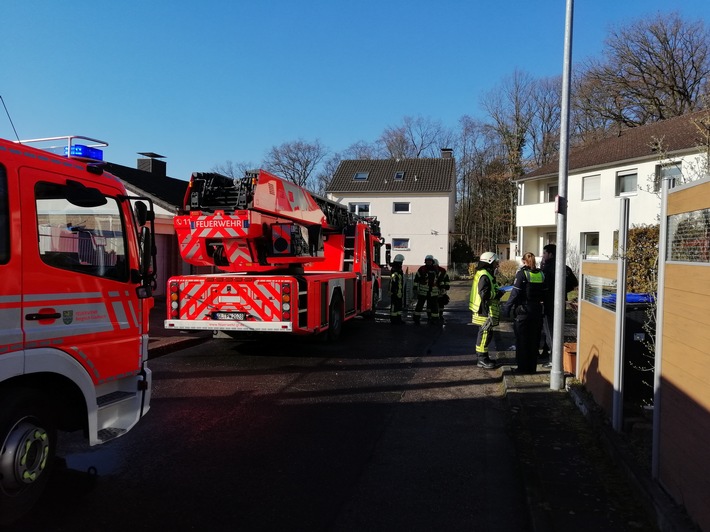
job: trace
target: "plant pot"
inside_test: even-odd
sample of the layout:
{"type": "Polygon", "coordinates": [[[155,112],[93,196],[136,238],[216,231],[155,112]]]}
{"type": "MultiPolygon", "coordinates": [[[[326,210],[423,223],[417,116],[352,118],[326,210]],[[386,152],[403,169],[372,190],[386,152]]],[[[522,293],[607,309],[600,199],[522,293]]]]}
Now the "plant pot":
{"type": "Polygon", "coordinates": [[[564,343],[563,356],[563,368],[564,372],[574,375],[576,374],[576,367],[577,347],[577,343],[564,343]]]}

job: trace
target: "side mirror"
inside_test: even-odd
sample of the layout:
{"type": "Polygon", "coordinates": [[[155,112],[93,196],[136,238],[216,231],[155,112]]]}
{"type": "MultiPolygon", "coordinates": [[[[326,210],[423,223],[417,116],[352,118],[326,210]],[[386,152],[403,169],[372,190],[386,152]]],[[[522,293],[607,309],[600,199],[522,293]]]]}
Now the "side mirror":
{"type": "Polygon", "coordinates": [[[384,245],[386,250],[385,255],[386,266],[387,265],[388,267],[391,263],[391,245],[392,244],[388,243],[384,245]]]}
{"type": "Polygon", "coordinates": [[[137,201],[134,205],[134,210],[136,218],[138,222],[139,226],[145,226],[146,222],[152,220],[154,216],[153,212],[149,210],[146,204],[141,201],[137,201]]]}
{"type": "Polygon", "coordinates": [[[152,234],[149,228],[145,226],[141,228],[140,241],[141,249],[140,266],[141,278],[146,279],[152,275],[152,265],[153,247],[152,234]]]}

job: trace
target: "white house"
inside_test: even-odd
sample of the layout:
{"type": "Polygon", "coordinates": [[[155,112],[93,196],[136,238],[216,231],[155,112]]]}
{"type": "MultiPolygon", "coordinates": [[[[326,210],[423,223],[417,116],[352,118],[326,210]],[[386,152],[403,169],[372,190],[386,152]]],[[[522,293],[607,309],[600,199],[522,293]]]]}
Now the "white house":
{"type": "Polygon", "coordinates": [[[326,190],[328,198],[348,205],[351,212],[366,216],[376,216],[380,223],[383,239],[392,245],[392,255],[400,253],[405,256],[404,267],[411,270],[423,264],[426,255],[433,255],[445,269],[450,262],[450,234],[454,228],[455,188],[455,164],[451,150],[443,149],[441,158],[392,159],[378,160],[345,160],[341,162],[326,190]]]}
{"type": "MultiPolygon", "coordinates": [[[[568,185],[567,238],[568,253],[578,253],[583,258],[609,259],[614,253],[618,233],[620,214],[620,198],[629,197],[629,220],[631,225],[654,224],[659,223],[660,203],[660,185],[663,177],[670,176],[691,180],[698,179],[707,173],[707,111],[702,111],[622,131],[617,135],[571,150],[569,157],[568,185]],[[699,124],[702,118],[706,121],[704,135],[699,124]]],[[[555,201],[558,191],[559,162],[555,162],[539,168],[518,180],[519,194],[516,212],[517,238],[517,258],[529,251],[540,257],[544,245],[557,242],[555,201]]]]}

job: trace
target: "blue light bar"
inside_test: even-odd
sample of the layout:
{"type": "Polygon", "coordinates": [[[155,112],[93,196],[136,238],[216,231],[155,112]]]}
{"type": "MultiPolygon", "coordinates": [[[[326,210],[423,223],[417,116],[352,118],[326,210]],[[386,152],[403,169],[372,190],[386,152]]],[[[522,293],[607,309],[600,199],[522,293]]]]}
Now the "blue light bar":
{"type": "MultiPolygon", "coordinates": [[[[103,151],[99,149],[90,147],[85,145],[77,144],[71,146],[70,157],[78,157],[95,160],[102,161],[103,159],[103,151]]],[[[64,147],[64,155],[67,157],[68,147],[64,147]]]]}

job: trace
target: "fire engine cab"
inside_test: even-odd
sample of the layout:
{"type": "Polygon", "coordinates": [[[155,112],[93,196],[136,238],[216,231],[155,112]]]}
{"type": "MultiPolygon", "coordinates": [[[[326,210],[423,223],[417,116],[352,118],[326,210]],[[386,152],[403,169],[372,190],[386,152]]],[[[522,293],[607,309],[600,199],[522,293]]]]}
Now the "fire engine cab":
{"type": "Polygon", "coordinates": [[[174,222],[182,258],[191,265],[211,268],[214,273],[177,276],[168,280],[166,328],[222,331],[237,338],[246,332],[290,333],[300,335],[323,333],[333,340],[339,337],[344,322],[359,315],[373,315],[380,296],[380,250],[383,243],[377,219],[356,216],[341,204],[312,194],[305,189],[263,170],[257,170],[236,179],[213,173],[193,173],[184,200],[185,214],[175,217],[174,222]]]}
{"type": "Polygon", "coordinates": [[[71,136],[13,142],[0,139],[0,525],[12,522],[32,507],[46,484],[54,459],[58,431],[83,431],[90,445],[100,444],[127,433],[148,410],[150,401],[151,375],[146,363],[148,351],[148,314],[153,305],[152,286],[154,282],[153,207],[148,198],[129,197],[121,181],[101,168],[103,142],[85,137],[71,136]]]}

